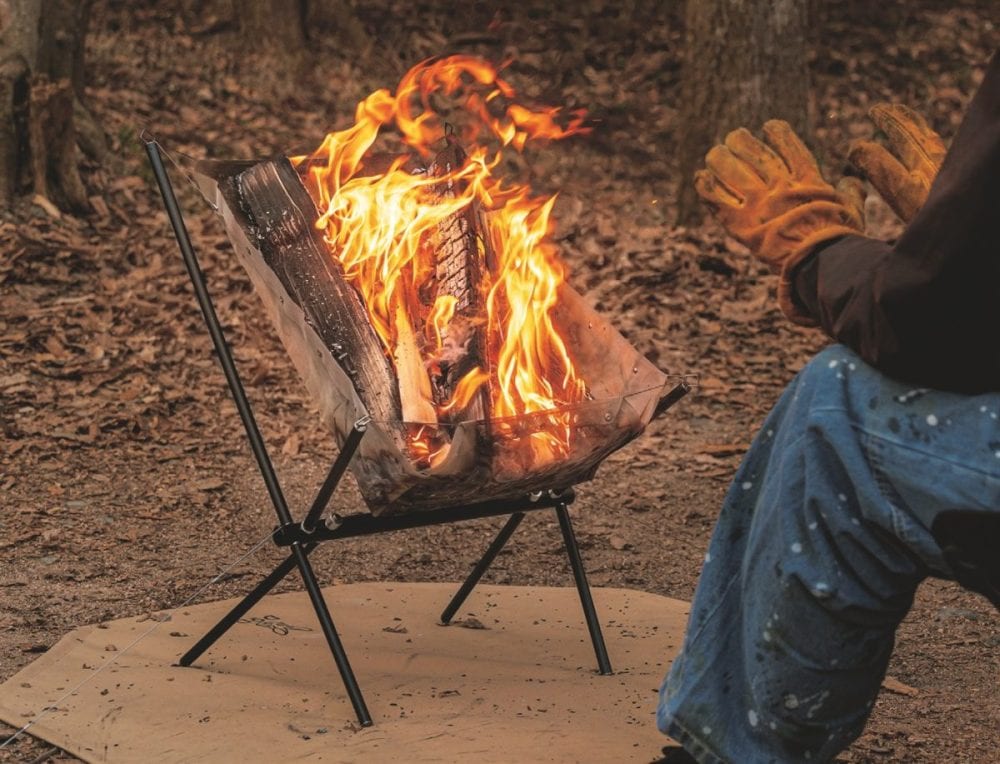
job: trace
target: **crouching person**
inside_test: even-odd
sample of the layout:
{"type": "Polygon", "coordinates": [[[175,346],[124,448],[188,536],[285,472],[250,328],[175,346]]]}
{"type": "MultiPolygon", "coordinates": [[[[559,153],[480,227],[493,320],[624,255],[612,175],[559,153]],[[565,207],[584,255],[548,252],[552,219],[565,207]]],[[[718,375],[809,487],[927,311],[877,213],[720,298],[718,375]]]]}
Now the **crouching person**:
{"type": "Polygon", "coordinates": [[[709,153],[695,185],[731,234],[780,273],[781,309],[795,322],[818,326],[836,342],[813,359],[786,389],[749,450],[725,499],[697,587],[684,644],[661,689],[657,724],[699,762],[791,762],[831,760],[861,733],[884,677],[897,627],[910,608],[917,586],[927,575],[955,579],[1000,604],[1000,271],[1000,249],[994,228],[1000,217],[1000,59],[995,55],[947,155],[939,137],[915,114],[900,106],[876,106],[872,114],[895,153],[867,141],[854,146],[850,157],[909,226],[895,246],[863,237],[862,198],[858,182],[848,179],[835,188],[825,182],[812,155],[784,122],[768,122],[762,140],[737,129],[709,153]]]}

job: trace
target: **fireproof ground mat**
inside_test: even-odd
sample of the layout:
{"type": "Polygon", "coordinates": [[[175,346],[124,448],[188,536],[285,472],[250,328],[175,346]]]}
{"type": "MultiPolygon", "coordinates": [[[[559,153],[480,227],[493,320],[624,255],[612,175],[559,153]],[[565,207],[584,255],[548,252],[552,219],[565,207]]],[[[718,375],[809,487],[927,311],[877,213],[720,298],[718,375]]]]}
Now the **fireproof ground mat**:
{"type": "MultiPolygon", "coordinates": [[[[688,603],[637,591],[599,588],[593,591],[616,674],[602,677],[593,670],[593,654],[575,589],[480,585],[456,618],[466,625],[439,626],[435,618],[456,588],[452,584],[366,583],[330,587],[324,591],[375,720],[375,727],[359,729],[305,592],[268,596],[190,669],[171,665],[237,601],[233,600],[184,608],[32,728],[30,732],[91,762],[224,762],[228,761],[433,762],[647,762],[656,758],[665,740],[655,729],[656,692],[664,672],[680,646],[688,603]]],[[[0,718],[17,728],[150,627],[148,618],[138,617],[77,629],[0,687],[0,718]]]]}

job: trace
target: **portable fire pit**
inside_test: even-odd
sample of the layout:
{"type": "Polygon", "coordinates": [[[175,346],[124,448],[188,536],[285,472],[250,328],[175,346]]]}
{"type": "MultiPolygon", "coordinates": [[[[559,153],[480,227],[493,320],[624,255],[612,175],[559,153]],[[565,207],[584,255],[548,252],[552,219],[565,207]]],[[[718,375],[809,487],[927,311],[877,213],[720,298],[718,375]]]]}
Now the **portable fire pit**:
{"type": "Polygon", "coordinates": [[[612,671],[568,512],[576,483],[591,479],[600,463],[690,390],[690,379],[667,376],[642,356],[567,285],[553,245],[546,239],[552,200],[534,198],[526,187],[504,185],[491,175],[500,158],[464,149],[481,137],[474,132],[458,136],[436,120],[431,101],[440,93],[465,92],[464,107],[502,143],[520,148],[534,137],[557,139],[582,130],[579,117],[560,127],[553,108],[535,112],[515,103],[513,90],[483,61],[456,56],[418,66],[405,76],[394,96],[380,90],[359,105],[354,128],[330,135],[314,155],[261,161],[181,161],[181,167],[221,217],[233,246],[340,450],[307,514],[298,522],[291,515],[218,320],[156,142],[146,139],[146,149],[207,325],[278,519],[273,542],[290,550],[289,556],[179,661],[189,666],[295,567],[299,569],[360,724],[373,723],[308,559],[322,541],[499,515],[510,518],[440,617],[447,624],[529,511],[552,508],[557,515],[601,674],[612,671]],[[353,472],[369,512],[326,515],[330,498],[348,468],[353,472]],[[393,156],[370,150],[379,130],[392,121],[411,150],[393,156]],[[497,100],[510,102],[497,117],[497,100]]]}

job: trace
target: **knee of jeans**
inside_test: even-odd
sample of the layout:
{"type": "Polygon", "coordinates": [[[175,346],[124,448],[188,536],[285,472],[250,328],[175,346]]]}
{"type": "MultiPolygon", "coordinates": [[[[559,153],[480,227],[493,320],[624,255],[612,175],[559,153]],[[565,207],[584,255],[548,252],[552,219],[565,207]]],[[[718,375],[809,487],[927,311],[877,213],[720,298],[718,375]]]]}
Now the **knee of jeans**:
{"type": "Polygon", "coordinates": [[[867,686],[846,686],[842,679],[831,677],[825,682],[799,688],[785,686],[772,693],[755,693],[754,703],[756,710],[748,717],[753,727],[766,731],[773,741],[772,747],[789,760],[811,760],[828,761],[860,734],[873,706],[879,682],[874,682],[874,690],[867,686]]]}
{"type": "Polygon", "coordinates": [[[755,721],[788,745],[789,758],[802,759],[808,750],[813,756],[829,743],[830,733],[847,734],[862,727],[878,690],[892,646],[894,629],[891,625],[869,626],[853,623],[827,611],[805,591],[800,590],[797,598],[792,590],[788,601],[774,602],[774,608],[766,613],[766,620],[745,631],[744,652],[749,703],[755,721]]]}
{"type": "Polygon", "coordinates": [[[773,572],[786,604],[796,603],[814,620],[830,619],[831,624],[847,624],[871,627],[897,623],[911,607],[916,588],[927,575],[926,569],[913,554],[883,530],[860,520],[848,503],[839,503],[842,494],[834,500],[840,506],[832,507],[810,502],[796,514],[796,522],[786,527],[785,552],[775,563],[773,572]]]}

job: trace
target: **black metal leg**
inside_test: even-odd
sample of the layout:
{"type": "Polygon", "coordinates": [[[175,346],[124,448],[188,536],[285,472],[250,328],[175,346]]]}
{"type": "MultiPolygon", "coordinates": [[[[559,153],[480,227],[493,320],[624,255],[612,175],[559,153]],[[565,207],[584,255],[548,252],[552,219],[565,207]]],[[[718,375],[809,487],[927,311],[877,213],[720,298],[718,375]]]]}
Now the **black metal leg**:
{"type": "Polygon", "coordinates": [[[609,675],[613,673],[600,625],[594,605],[579,549],[566,505],[562,504],[555,508],[558,517],[564,541],[570,561],[573,573],[598,663],[599,672],[603,675],[609,675]]]}
{"type": "Polygon", "coordinates": [[[154,140],[145,141],[146,151],[168,215],[207,327],[246,432],[247,437],[281,525],[291,524],[292,519],[279,482],[237,370],[235,363],[218,318],[168,176],[164,167],[158,145],[154,140]]]}
{"type": "MultiPolygon", "coordinates": [[[[189,666],[195,661],[248,612],[286,576],[296,567],[296,558],[291,555],[281,563],[252,591],[248,594],[188,651],[179,659],[178,664],[185,667],[189,666]]],[[[316,545],[309,545],[304,550],[307,554],[314,549],[316,545]]]]}
{"type": "MultiPolygon", "coordinates": [[[[258,427],[216,313],[156,143],[151,140],[145,142],[146,150],[170,220],[207,326],[267,489],[281,526],[290,526],[293,521],[263,439],[258,427]]],[[[293,543],[292,555],[206,635],[182,660],[192,661],[226,631],[293,567],[298,567],[361,726],[372,726],[372,721],[308,559],[308,545],[293,543]]],[[[341,458],[334,466],[308,516],[309,522],[305,527],[310,529],[321,513],[347,462],[341,458]]],[[[355,435],[359,441],[363,430],[355,435]]],[[[358,444],[352,443],[351,452],[358,444]]]]}
{"type": "Polygon", "coordinates": [[[301,529],[308,534],[314,532],[316,524],[326,508],[333,493],[343,476],[358,447],[370,421],[369,417],[364,417],[356,422],[349,433],[336,459],[332,465],[310,509],[300,525],[301,529]]]}
{"type": "Polygon", "coordinates": [[[523,519],[525,515],[519,512],[511,515],[509,519],[450,602],[441,615],[440,620],[443,624],[448,624],[489,567],[492,562],[510,538],[523,519]]]}
{"type": "Polygon", "coordinates": [[[360,724],[365,727],[372,726],[373,722],[320,588],[307,555],[315,548],[316,544],[301,545],[296,543],[291,545],[292,554],[278,566],[250,593],[242,600],[179,660],[180,666],[189,666],[285,577],[293,568],[298,567],[321,627],[332,653],[346,690],[360,724]]]}
{"type": "Polygon", "coordinates": [[[373,722],[350,664],[317,581],[306,551],[300,544],[296,543],[291,546],[294,557],[318,618],[360,725],[364,727],[372,726],[373,722]]]}

